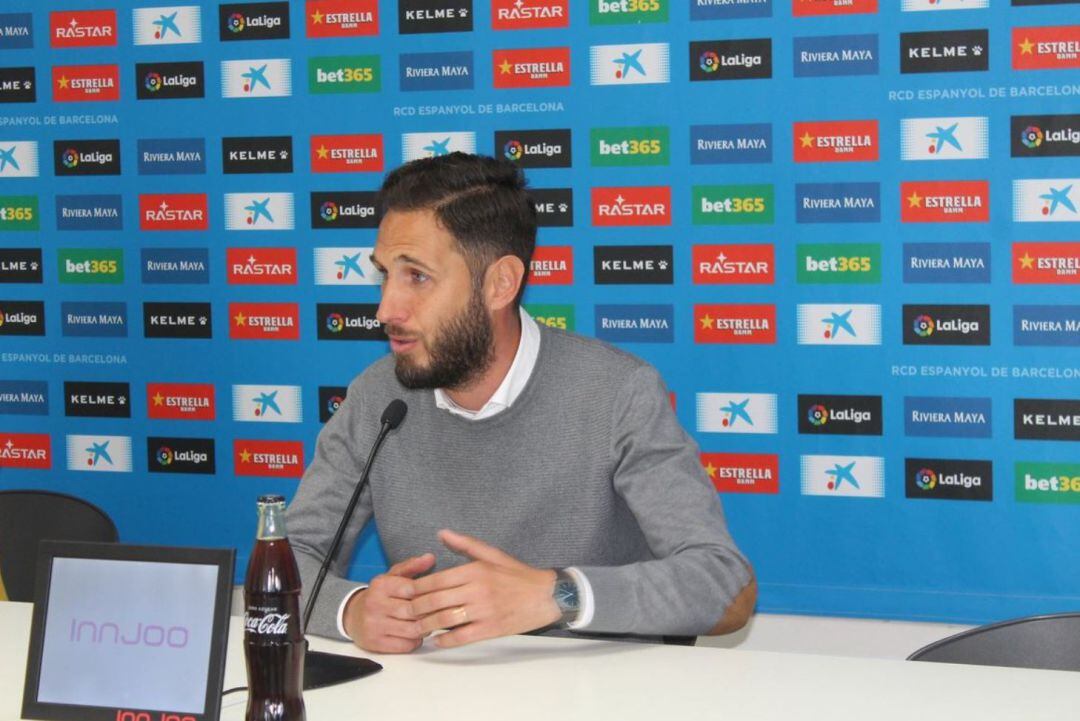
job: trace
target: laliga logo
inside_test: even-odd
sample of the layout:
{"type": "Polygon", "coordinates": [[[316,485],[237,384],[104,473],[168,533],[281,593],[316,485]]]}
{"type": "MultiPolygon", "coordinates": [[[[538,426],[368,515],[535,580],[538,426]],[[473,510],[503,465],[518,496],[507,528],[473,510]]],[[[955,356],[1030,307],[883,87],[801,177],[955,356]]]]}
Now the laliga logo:
{"type": "Polygon", "coordinates": [[[63,154],[62,159],[63,165],[67,168],[72,169],[78,166],[80,158],[79,153],[75,149],[69,148],[63,154]]]}
{"type": "Polygon", "coordinates": [[[328,330],[333,333],[340,333],[344,328],[344,319],[342,315],[338,313],[332,313],[327,317],[326,324],[328,330]]]}
{"type": "Polygon", "coordinates": [[[918,488],[925,490],[931,490],[936,487],[938,481],[936,472],[927,468],[923,468],[916,472],[915,477],[915,482],[918,488]]]}
{"type": "Polygon", "coordinates": [[[822,426],[828,421],[829,415],[828,409],[824,405],[816,404],[808,410],[808,419],[811,425],[818,427],[822,426]]]}
{"type": "Polygon", "coordinates": [[[720,63],[719,57],[717,53],[713,51],[705,51],[700,56],[699,61],[701,69],[708,74],[718,70],[720,63]]]}
{"type": "Polygon", "coordinates": [[[328,399],[327,408],[328,412],[332,415],[336,413],[342,404],[344,399],[340,396],[334,395],[336,396],[332,396],[328,399]]]}
{"type": "Polygon", "coordinates": [[[228,18],[227,26],[230,31],[235,34],[243,31],[245,27],[245,21],[244,16],[240,13],[234,13],[228,18]]]}
{"type": "Polygon", "coordinates": [[[1032,149],[1038,148],[1043,143],[1044,137],[1043,131],[1038,127],[1033,125],[1028,127],[1021,133],[1021,141],[1027,148],[1032,149]]]}
{"type": "Polygon", "coordinates": [[[914,319],[913,325],[913,329],[916,335],[920,337],[928,337],[933,334],[935,327],[935,321],[929,315],[921,314],[914,319]]]}
{"type": "Polygon", "coordinates": [[[173,453],[172,449],[164,445],[163,447],[159,448],[156,454],[156,459],[159,464],[163,466],[169,466],[173,461],[173,453]]]}
{"type": "Polygon", "coordinates": [[[163,84],[161,75],[156,72],[149,72],[145,78],[145,87],[151,92],[156,92],[160,90],[163,84]]]}
{"type": "Polygon", "coordinates": [[[523,144],[516,140],[511,140],[504,145],[504,154],[507,159],[514,161],[519,160],[523,157],[524,151],[523,144]]]}
{"type": "Polygon", "coordinates": [[[320,208],[320,215],[323,220],[329,222],[335,221],[338,217],[338,207],[336,203],[332,201],[325,201],[320,208]]]}

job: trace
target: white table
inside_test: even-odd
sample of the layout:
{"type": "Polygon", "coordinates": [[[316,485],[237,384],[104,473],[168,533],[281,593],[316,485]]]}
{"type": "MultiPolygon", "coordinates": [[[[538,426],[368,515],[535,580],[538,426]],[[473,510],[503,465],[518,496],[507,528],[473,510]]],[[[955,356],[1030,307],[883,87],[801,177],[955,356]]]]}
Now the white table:
{"type": "MultiPolygon", "coordinates": [[[[1024,721],[1076,719],[1080,705],[1080,674],[1074,673],[667,646],[520,636],[492,641],[454,650],[441,650],[426,646],[410,656],[369,655],[386,668],[364,680],[305,694],[308,721],[347,719],[446,721],[452,719],[514,721],[616,720],[675,721],[706,719],[788,721],[816,719],[823,721],[933,721],[1024,721]]],[[[0,602],[0,721],[19,719],[32,605],[0,602]]],[[[239,618],[232,618],[225,687],[245,685],[239,618]]],[[[226,697],[221,719],[242,721],[245,699],[242,693],[226,697]]],[[[313,649],[362,655],[349,644],[313,639],[313,649]]]]}

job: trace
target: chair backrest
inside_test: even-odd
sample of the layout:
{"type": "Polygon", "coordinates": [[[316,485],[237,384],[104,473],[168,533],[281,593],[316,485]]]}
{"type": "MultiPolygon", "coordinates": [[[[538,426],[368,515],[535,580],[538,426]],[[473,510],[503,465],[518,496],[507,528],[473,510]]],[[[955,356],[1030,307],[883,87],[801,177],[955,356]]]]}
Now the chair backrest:
{"type": "Polygon", "coordinates": [[[36,564],[39,542],[47,539],[56,540],[102,542],[115,542],[119,539],[116,526],[105,512],[88,502],[70,495],[44,491],[15,491],[0,491],[0,573],[10,601],[32,601],[34,595],[36,564]]]}
{"type": "Polygon", "coordinates": [[[911,654],[907,660],[1058,670],[1080,671],[1080,613],[1058,614],[1021,618],[978,627],[928,645],[911,654]]]}

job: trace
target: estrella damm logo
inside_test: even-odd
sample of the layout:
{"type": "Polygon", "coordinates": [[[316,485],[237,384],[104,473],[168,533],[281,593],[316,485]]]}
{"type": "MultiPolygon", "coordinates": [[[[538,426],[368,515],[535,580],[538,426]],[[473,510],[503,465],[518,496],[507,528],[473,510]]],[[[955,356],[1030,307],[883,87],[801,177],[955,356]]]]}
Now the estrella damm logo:
{"type": "Polygon", "coordinates": [[[704,224],[729,225],[738,224],[773,224],[775,209],[774,196],[774,186],[770,184],[757,185],[736,185],[694,186],[692,190],[693,210],[693,224],[704,224]]]}
{"type": "Polygon", "coordinates": [[[792,16],[797,17],[836,15],[869,14],[878,13],[878,0],[792,0],[792,16]]]}
{"type": "Polygon", "coordinates": [[[123,251],[119,248],[100,248],[96,249],[59,249],[58,254],[58,278],[61,283],[99,284],[120,284],[124,282],[123,251]]]}
{"type": "Polygon", "coordinates": [[[1017,501],[1043,503],[1080,503],[1080,463],[1048,462],[1017,462],[1015,466],[1015,492],[1017,501]]]}
{"type": "Polygon", "coordinates": [[[590,133],[591,162],[593,166],[607,167],[668,165],[670,156],[669,128],[665,126],[645,126],[643,127],[611,128],[593,128],[590,133]]]}
{"type": "Polygon", "coordinates": [[[575,310],[573,305],[551,304],[525,304],[525,309],[533,318],[537,322],[559,330],[575,331],[575,310]]]}
{"type": "Polygon", "coordinates": [[[1013,27],[1012,32],[1012,66],[1014,70],[1067,69],[1080,68],[1080,24],[1074,25],[1039,27],[1013,27]]]}
{"type": "Polygon", "coordinates": [[[1080,284],[1080,242],[1019,242],[1013,244],[1013,284],[1080,284]]]}
{"type": "Polygon", "coordinates": [[[0,231],[38,231],[40,226],[37,196],[0,196],[0,231]]]}
{"type": "Polygon", "coordinates": [[[801,284],[875,284],[881,282],[881,245],[872,243],[834,243],[832,244],[800,244],[796,246],[797,265],[796,270],[797,282],[801,284]]]}
{"type": "Polygon", "coordinates": [[[793,126],[794,161],[798,163],[817,162],[860,161],[877,161],[879,156],[878,143],[878,120],[852,120],[848,121],[796,122],[793,126]]]}
{"type": "Polygon", "coordinates": [[[379,31],[378,0],[306,0],[306,37],[313,38],[365,36],[377,35],[379,31]]]}
{"type": "Polygon", "coordinates": [[[601,25],[653,23],[667,22],[669,14],[669,0],[590,0],[590,25],[601,25]]]}
{"type": "Polygon", "coordinates": [[[381,63],[379,55],[355,55],[351,56],[329,56],[308,58],[309,93],[314,94],[377,92],[381,89],[381,63]]]}

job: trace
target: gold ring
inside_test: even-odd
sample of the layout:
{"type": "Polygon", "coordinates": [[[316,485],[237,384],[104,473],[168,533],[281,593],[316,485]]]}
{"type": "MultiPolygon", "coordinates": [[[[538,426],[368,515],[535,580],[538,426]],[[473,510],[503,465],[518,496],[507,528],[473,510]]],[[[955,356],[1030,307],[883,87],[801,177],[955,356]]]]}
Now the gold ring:
{"type": "Polygon", "coordinates": [[[462,619],[461,623],[468,623],[468,614],[466,608],[463,606],[459,606],[454,609],[454,615],[460,615],[461,619],[462,619]]]}

